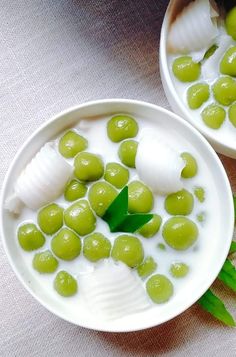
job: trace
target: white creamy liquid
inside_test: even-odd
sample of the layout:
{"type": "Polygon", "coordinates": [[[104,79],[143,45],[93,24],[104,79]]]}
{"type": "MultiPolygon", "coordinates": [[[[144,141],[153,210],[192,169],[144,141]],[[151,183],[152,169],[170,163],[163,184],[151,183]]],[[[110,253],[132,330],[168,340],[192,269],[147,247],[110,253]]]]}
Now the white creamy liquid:
{"type": "MultiPolygon", "coordinates": [[[[145,256],[151,255],[159,265],[155,273],[161,274],[165,274],[172,282],[174,286],[174,295],[171,300],[175,299],[184,288],[187,292],[189,286],[201,269],[207,269],[207,257],[211,249],[212,241],[215,229],[219,229],[218,225],[221,220],[217,216],[219,210],[215,212],[214,207],[217,195],[214,184],[212,185],[213,179],[207,165],[199,155],[187,138],[183,138],[177,132],[173,132],[171,128],[167,130],[160,125],[158,129],[160,135],[175,148],[181,153],[186,151],[191,153],[196,158],[198,165],[198,174],[194,178],[184,180],[184,187],[192,193],[196,186],[202,186],[205,190],[205,201],[201,204],[194,196],[194,208],[192,212],[188,217],[198,224],[199,232],[198,239],[194,246],[185,251],[177,251],[167,246],[162,237],[162,231],[163,223],[171,216],[164,210],[164,196],[155,196],[155,205],[152,211],[161,215],[163,220],[162,226],[160,230],[153,238],[147,239],[139,236],[144,248],[145,256]],[[173,278],[169,272],[170,266],[175,261],[187,263],[190,268],[189,274],[185,278],[179,279],[173,278]],[[195,217],[202,212],[206,213],[206,221],[200,224],[195,217]],[[156,246],[160,243],[164,243],[166,246],[166,250],[162,250],[156,246]]],[[[78,287],[80,287],[80,274],[93,270],[93,264],[86,260],[82,254],[74,260],[67,262],[59,259],[59,266],[57,272],[53,274],[40,274],[32,268],[32,262],[35,252],[26,252],[22,250],[17,242],[19,249],[19,254],[26,264],[31,273],[32,279],[29,283],[34,291],[35,283],[53,300],[55,304],[60,304],[60,308],[72,310],[74,314],[82,315],[86,315],[86,320],[94,318],[91,312],[87,309],[87,305],[79,291],[75,296],[68,298],[64,298],[58,295],[53,288],[53,281],[58,271],[65,270],[74,276],[78,281],[78,287]]],[[[87,151],[101,155],[105,164],[114,161],[119,162],[118,153],[119,144],[113,143],[108,139],[106,131],[106,125],[108,118],[103,118],[99,119],[93,119],[80,126],[87,127],[88,122],[88,129],[78,129],[79,133],[87,138],[89,145],[87,151]]],[[[28,222],[37,222],[37,212],[24,208],[20,217],[15,220],[15,232],[19,225],[28,222]]],[[[113,242],[120,233],[111,233],[106,222],[97,217],[97,223],[96,232],[101,232],[113,242]]],[[[139,139],[144,129],[157,130],[157,126],[151,121],[140,118],[136,118],[139,126],[139,132],[135,140],[139,141],[139,139]]],[[[66,202],[62,196],[56,202],[66,209],[73,203],[66,202]]],[[[39,251],[50,249],[51,236],[46,238],[46,243],[39,251]]],[[[130,182],[134,179],[138,179],[137,173],[135,169],[129,169],[130,173],[130,182]]],[[[151,303],[151,308],[163,309],[169,303],[157,305],[151,303]]],[[[158,161],[158,153],[149,153],[155,155],[158,161]]],[[[72,164],[73,160],[67,160],[72,164]]],[[[17,235],[13,238],[17,241],[17,235]]]]}

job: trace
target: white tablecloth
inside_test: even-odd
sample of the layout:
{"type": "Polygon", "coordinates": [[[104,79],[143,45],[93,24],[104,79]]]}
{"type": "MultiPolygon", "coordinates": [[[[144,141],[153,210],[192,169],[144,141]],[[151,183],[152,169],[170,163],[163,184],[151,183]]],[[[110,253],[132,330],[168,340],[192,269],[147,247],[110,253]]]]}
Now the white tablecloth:
{"type": "MultiPolygon", "coordinates": [[[[28,136],[41,124],[51,116],[70,106],[93,99],[119,97],[145,100],[168,108],[168,104],[162,89],[158,67],[158,46],[160,30],[167,0],[37,0],[2,0],[0,4],[0,172],[0,189],[7,169],[17,151],[28,136]]],[[[21,285],[13,273],[1,246],[0,248],[0,356],[67,356],[176,356],[236,356],[236,334],[234,329],[229,329],[216,321],[196,305],[174,320],[156,328],[140,332],[125,334],[113,334],[96,332],[75,326],[56,317],[39,305],[21,285]]],[[[224,159],[235,185],[235,161],[228,159],[224,159]]],[[[232,311],[236,312],[235,299],[225,299],[232,311]]],[[[220,283],[216,283],[221,295],[227,293],[220,283]]]]}

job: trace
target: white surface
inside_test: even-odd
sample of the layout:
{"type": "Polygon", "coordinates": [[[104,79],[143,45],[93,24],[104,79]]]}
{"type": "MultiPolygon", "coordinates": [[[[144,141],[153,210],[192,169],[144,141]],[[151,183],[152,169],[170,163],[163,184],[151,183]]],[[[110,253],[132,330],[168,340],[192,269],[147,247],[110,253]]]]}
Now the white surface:
{"type": "MultiPolygon", "coordinates": [[[[97,1],[73,0],[2,0],[0,10],[0,37],[1,41],[0,64],[1,85],[0,90],[0,185],[14,156],[22,144],[35,129],[50,117],[59,111],[86,100],[108,97],[128,97],[145,100],[168,107],[159,76],[157,51],[160,29],[167,1],[163,0],[136,1],[104,0],[97,1]]],[[[62,356],[81,357],[149,357],[164,356],[177,357],[203,355],[210,357],[220,356],[235,357],[236,336],[235,329],[227,329],[202,310],[197,304],[177,318],[159,327],[135,333],[114,334],[91,331],[66,322],[50,313],[35,300],[23,287],[13,272],[2,249],[0,241],[0,275],[1,279],[0,300],[0,357],[24,356],[55,357],[62,356]]],[[[222,297],[232,312],[236,316],[234,295],[219,282],[214,285],[214,290],[222,297]]],[[[235,161],[225,158],[223,158],[236,190],[235,161]]]]}

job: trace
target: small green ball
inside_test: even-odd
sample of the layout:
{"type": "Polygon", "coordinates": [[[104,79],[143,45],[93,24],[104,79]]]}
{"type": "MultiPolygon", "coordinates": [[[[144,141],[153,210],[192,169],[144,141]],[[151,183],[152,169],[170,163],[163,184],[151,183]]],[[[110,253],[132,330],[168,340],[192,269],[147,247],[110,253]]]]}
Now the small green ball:
{"type": "Polygon", "coordinates": [[[162,219],[160,215],[156,214],[154,214],[152,219],[141,227],[138,231],[138,233],[142,235],[142,236],[146,238],[150,238],[154,236],[159,230],[162,222],[162,219]]]}
{"type": "Polygon", "coordinates": [[[209,99],[210,95],[209,85],[204,83],[198,83],[188,88],[187,95],[187,101],[190,108],[191,109],[197,109],[201,107],[203,103],[207,101],[209,99]]]}
{"type": "Polygon", "coordinates": [[[229,107],[229,109],[228,113],[229,119],[230,121],[233,126],[236,127],[236,103],[235,103],[233,104],[229,107]]]}
{"type": "Polygon", "coordinates": [[[54,234],[55,233],[62,227],[63,223],[63,208],[54,203],[53,203],[44,207],[39,211],[38,216],[38,222],[39,226],[44,233],[50,235],[54,234]]]}
{"type": "Polygon", "coordinates": [[[103,216],[110,205],[114,200],[116,197],[118,193],[116,189],[108,183],[106,182],[97,182],[92,185],[89,190],[88,196],[90,204],[92,208],[97,215],[101,217],[103,216]]]}
{"type": "Polygon", "coordinates": [[[216,104],[211,104],[204,109],[201,114],[203,120],[206,125],[207,126],[212,129],[219,129],[225,120],[226,114],[225,110],[223,108],[216,104]]]}
{"type": "Polygon", "coordinates": [[[154,202],[154,199],[153,194],[149,188],[146,185],[139,181],[132,181],[128,186],[128,209],[130,213],[146,213],[152,210],[154,202]]]}
{"type": "Polygon", "coordinates": [[[82,199],[76,202],[66,209],[64,215],[65,224],[70,228],[76,232],[78,234],[82,236],[86,235],[90,233],[95,230],[96,224],[96,219],[89,205],[88,201],[82,199]]]}
{"type": "Polygon", "coordinates": [[[59,151],[64,157],[69,158],[73,158],[77,153],[86,149],[88,145],[88,143],[86,139],[75,132],[70,130],[62,136],[59,142],[59,151]]]}
{"type": "Polygon", "coordinates": [[[42,274],[52,273],[55,272],[58,266],[58,262],[57,260],[52,254],[49,250],[48,250],[38,253],[35,254],[33,260],[33,268],[37,271],[42,274]]]}
{"type": "Polygon", "coordinates": [[[236,41],[236,6],[235,6],[228,12],[226,16],[225,23],[226,29],[228,34],[236,41]]]}
{"type": "Polygon", "coordinates": [[[127,183],[129,179],[129,173],[128,169],[121,165],[117,163],[108,163],[106,166],[104,177],[105,180],[114,186],[119,189],[124,187],[127,183]]]}
{"type": "Polygon", "coordinates": [[[67,185],[65,189],[64,196],[67,201],[71,202],[81,198],[85,196],[87,191],[87,187],[82,183],[74,179],[67,184],[67,185]]]}
{"type": "Polygon", "coordinates": [[[192,212],[194,204],[194,201],[193,196],[191,193],[184,189],[182,189],[182,190],[172,194],[168,195],[165,200],[165,208],[168,213],[172,215],[188,215],[192,212]]]}
{"type": "Polygon", "coordinates": [[[64,297],[68,297],[72,296],[76,294],[78,289],[77,282],[73,277],[73,276],[68,273],[65,271],[60,271],[56,276],[54,282],[54,288],[57,292],[60,295],[64,297]]]}
{"type": "Polygon", "coordinates": [[[219,104],[226,106],[228,106],[233,103],[236,99],[236,82],[230,77],[221,77],[214,83],[213,88],[213,93],[216,100],[219,104]]]}
{"type": "Polygon", "coordinates": [[[137,151],[138,146],[138,142],[137,142],[133,140],[127,140],[123,142],[120,145],[118,152],[119,157],[122,163],[127,166],[131,168],[135,168],[135,162],[137,151]]]}
{"type": "Polygon", "coordinates": [[[185,166],[182,171],[181,174],[182,177],[187,179],[196,176],[196,175],[198,171],[198,167],[196,159],[190,153],[186,152],[185,152],[181,154],[181,156],[185,163],[185,166]]]}
{"type": "Polygon", "coordinates": [[[144,262],[140,265],[138,266],[137,271],[140,277],[145,278],[146,278],[154,272],[157,268],[157,264],[151,256],[149,256],[145,258],[144,262]]]}
{"type": "Polygon", "coordinates": [[[140,241],[137,237],[129,235],[120,235],[115,239],[111,253],[111,255],[114,260],[121,261],[131,268],[133,268],[141,264],[143,260],[144,256],[144,253],[142,245],[140,241]]]}
{"type": "Polygon", "coordinates": [[[205,190],[201,187],[195,187],[194,190],[194,194],[200,203],[203,203],[205,199],[205,190]]]}
{"type": "Polygon", "coordinates": [[[110,242],[103,234],[99,233],[94,233],[84,238],[83,251],[84,256],[90,261],[93,262],[99,261],[97,260],[108,258],[110,255],[111,248],[111,244],[110,242]]]}
{"type": "Polygon", "coordinates": [[[111,141],[115,142],[119,142],[123,140],[128,138],[132,138],[136,136],[138,132],[138,125],[134,118],[131,117],[126,115],[116,115],[109,120],[107,124],[107,134],[111,141]]]}
{"type": "Polygon", "coordinates": [[[163,275],[159,274],[157,274],[150,277],[146,284],[146,289],[149,296],[154,303],[160,304],[166,302],[170,299],[173,294],[174,289],[173,285],[169,279],[163,275]]]}
{"type": "Polygon", "coordinates": [[[21,247],[23,249],[26,251],[32,251],[38,249],[43,246],[45,242],[45,238],[41,231],[37,228],[35,224],[30,223],[26,223],[26,224],[20,226],[18,229],[17,236],[18,234],[18,240],[21,247]]]}
{"type": "Polygon", "coordinates": [[[200,63],[198,63],[194,62],[190,56],[181,56],[183,57],[176,58],[173,63],[172,67],[173,73],[178,80],[182,82],[192,82],[198,79],[201,73],[201,67],[200,63]]]}
{"type": "Polygon", "coordinates": [[[71,230],[66,228],[62,228],[53,238],[51,242],[51,248],[54,254],[59,258],[68,261],[72,260],[79,256],[81,249],[81,241],[78,235],[77,235],[72,231],[71,230]]]}
{"type": "Polygon", "coordinates": [[[228,49],[224,55],[220,63],[220,69],[221,73],[227,75],[235,77],[236,75],[236,46],[233,46],[228,49]]]}
{"type": "Polygon", "coordinates": [[[169,219],[164,223],[162,234],[164,239],[168,245],[174,249],[179,250],[186,250],[194,244],[197,239],[198,235],[198,229],[196,224],[192,221],[185,217],[177,216],[169,219]]]}
{"type": "Polygon", "coordinates": [[[104,165],[102,159],[97,155],[90,153],[86,152],[82,152],[76,155],[74,162],[74,173],[77,179],[81,181],[89,182],[98,180],[103,176],[104,170],[104,165]]]}
{"type": "Polygon", "coordinates": [[[177,262],[171,265],[170,270],[171,275],[176,278],[181,278],[185,277],[188,273],[189,271],[189,267],[185,263],[181,263],[177,262]]]}

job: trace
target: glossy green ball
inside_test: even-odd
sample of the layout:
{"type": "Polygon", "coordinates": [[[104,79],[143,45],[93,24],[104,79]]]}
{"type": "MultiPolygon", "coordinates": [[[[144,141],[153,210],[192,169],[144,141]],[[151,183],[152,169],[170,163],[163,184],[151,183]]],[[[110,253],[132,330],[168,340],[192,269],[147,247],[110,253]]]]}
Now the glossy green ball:
{"type": "Polygon", "coordinates": [[[45,251],[38,253],[36,253],[33,259],[33,268],[37,271],[42,274],[52,273],[55,272],[58,266],[58,262],[57,260],[48,249],[45,251]]]}
{"type": "Polygon", "coordinates": [[[146,213],[152,210],[154,202],[154,199],[153,194],[149,188],[146,185],[139,181],[132,181],[128,186],[128,209],[130,213],[146,213]]]}
{"type": "Polygon", "coordinates": [[[182,177],[187,179],[196,176],[196,175],[198,171],[198,167],[196,159],[190,153],[186,152],[185,152],[181,154],[181,156],[185,163],[185,166],[182,171],[181,174],[182,177]]]}
{"type": "Polygon", "coordinates": [[[50,235],[54,234],[55,233],[62,227],[63,223],[63,208],[58,205],[54,203],[53,203],[44,207],[39,211],[38,216],[38,222],[39,226],[44,233],[50,235]]]}
{"type": "Polygon", "coordinates": [[[228,114],[229,120],[234,127],[236,127],[236,103],[235,103],[231,105],[229,109],[228,114]]]}
{"type": "Polygon", "coordinates": [[[88,201],[82,199],[76,202],[66,209],[64,215],[65,224],[70,228],[76,232],[78,234],[82,236],[86,235],[90,233],[95,230],[96,224],[96,219],[89,205],[88,201]]]}
{"type": "Polygon", "coordinates": [[[138,146],[138,142],[137,142],[133,140],[127,140],[123,142],[120,145],[118,152],[119,157],[122,163],[127,166],[131,168],[135,168],[135,162],[137,151],[138,146]]]}
{"type": "Polygon", "coordinates": [[[111,141],[115,142],[119,142],[123,140],[128,138],[132,138],[136,136],[138,132],[138,125],[134,118],[131,117],[126,115],[116,115],[109,120],[107,124],[107,134],[111,141]]]}
{"type": "Polygon", "coordinates": [[[212,129],[219,129],[222,125],[225,119],[226,115],[225,109],[216,104],[211,104],[204,109],[201,114],[203,120],[206,125],[207,126],[212,129]]]}
{"type": "Polygon", "coordinates": [[[65,189],[64,196],[67,201],[71,202],[81,198],[84,197],[87,191],[87,187],[82,183],[74,179],[73,178],[67,185],[65,189]]]}
{"type": "Polygon", "coordinates": [[[110,242],[103,234],[99,233],[94,233],[84,238],[83,251],[84,256],[90,261],[93,262],[99,261],[97,260],[108,258],[110,255],[111,248],[111,244],[110,242]]]}
{"type": "Polygon", "coordinates": [[[98,216],[102,217],[103,216],[110,205],[114,200],[116,197],[118,193],[116,189],[108,183],[106,182],[97,182],[90,187],[88,195],[89,201],[92,208],[98,216]]]}
{"type": "Polygon", "coordinates": [[[222,105],[227,106],[231,105],[236,99],[236,81],[230,77],[221,77],[214,83],[213,88],[213,93],[215,98],[218,103],[222,105]]]}
{"type": "Polygon", "coordinates": [[[43,246],[45,242],[45,238],[44,236],[36,226],[36,225],[31,223],[27,223],[20,226],[17,233],[19,243],[22,249],[26,251],[32,251],[38,249],[43,246]]]}
{"type": "Polygon", "coordinates": [[[201,67],[200,63],[198,63],[194,62],[190,56],[181,56],[183,57],[176,58],[173,63],[172,67],[173,73],[178,80],[182,82],[192,82],[198,79],[200,75],[201,71],[201,67]]]}
{"type": "Polygon", "coordinates": [[[60,295],[64,297],[69,297],[74,295],[77,293],[78,287],[77,282],[74,277],[65,271],[59,271],[54,280],[54,288],[57,292],[60,295]]]}
{"type": "Polygon", "coordinates": [[[105,180],[114,186],[119,189],[124,187],[127,183],[129,179],[129,173],[128,169],[121,165],[117,163],[108,163],[106,166],[104,177],[105,180]]]}
{"type": "Polygon", "coordinates": [[[129,235],[120,235],[115,239],[111,253],[111,255],[114,260],[121,261],[131,268],[133,268],[141,264],[143,260],[144,256],[144,253],[142,245],[140,241],[137,237],[129,235]]]}
{"type": "Polygon", "coordinates": [[[102,159],[97,155],[91,153],[85,152],[81,152],[75,157],[74,164],[74,173],[76,177],[77,178],[81,181],[89,182],[98,180],[103,176],[104,170],[104,165],[102,159]]]}
{"type": "Polygon", "coordinates": [[[202,106],[202,104],[208,100],[210,95],[209,85],[204,83],[198,83],[188,88],[187,95],[187,101],[190,108],[191,109],[197,109],[202,106]]]}
{"type": "Polygon", "coordinates": [[[69,131],[63,135],[59,142],[59,151],[64,157],[69,158],[73,158],[77,153],[86,149],[88,145],[88,143],[86,139],[75,132],[70,130],[71,131],[69,131]]]}
{"type": "Polygon", "coordinates": [[[220,69],[221,73],[227,75],[235,77],[236,75],[236,46],[232,46],[234,47],[231,47],[227,50],[220,63],[220,69]]]}
{"type": "Polygon", "coordinates": [[[182,189],[182,190],[172,194],[168,195],[165,200],[165,208],[168,213],[172,215],[188,215],[192,212],[194,204],[194,201],[193,196],[191,193],[184,189],[182,189]]]}
{"type": "Polygon", "coordinates": [[[54,254],[59,258],[68,261],[72,260],[79,256],[81,249],[81,241],[78,235],[76,235],[73,231],[69,230],[71,229],[63,228],[54,236],[51,242],[51,248],[54,254]]]}
{"type": "Polygon", "coordinates": [[[236,41],[236,6],[235,6],[227,13],[226,17],[225,22],[226,29],[228,34],[236,41]]]}
{"type": "Polygon", "coordinates": [[[189,267],[185,263],[181,263],[177,262],[171,265],[170,270],[171,275],[176,278],[181,278],[185,277],[188,273],[189,271],[189,267]]]}
{"type": "Polygon", "coordinates": [[[166,221],[163,227],[163,232],[162,230],[163,237],[165,241],[168,245],[174,249],[179,250],[186,250],[194,244],[197,239],[198,235],[198,230],[197,226],[194,222],[189,219],[185,217],[177,216],[178,217],[173,217],[166,221]]]}
{"type": "Polygon", "coordinates": [[[139,275],[141,278],[145,278],[149,276],[153,273],[154,273],[157,268],[157,264],[154,259],[150,256],[149,256],[145,258],[144,262],[140,265],[138,266],[137,271],[139,275]]]}
{"type": "Polygon", "coordinates": [[[154,214],[152,219],[147,223],[142,226],[138,231],[138,233],[142,235],[142,236],[146,238],[150,238],[154,236],[159,230],[162,222],[162,219],[160,215],[154,214]]]}
{"type": "Polygon", "coordinates": [[[160,274],[156,274],[150,277],[146,284],[146,289],[149,296],[154,303],[159,304],[167,302],[171,297],[173,295],[173,291],[174,291],[173,285],[169,279],[165,276],[160,274]]]}

